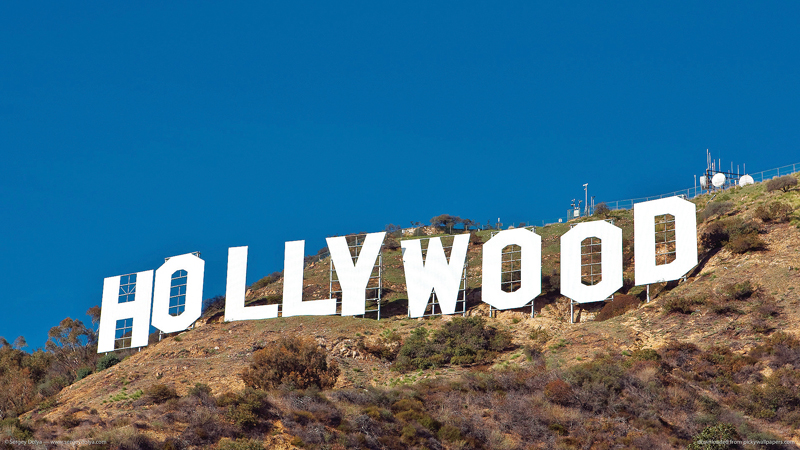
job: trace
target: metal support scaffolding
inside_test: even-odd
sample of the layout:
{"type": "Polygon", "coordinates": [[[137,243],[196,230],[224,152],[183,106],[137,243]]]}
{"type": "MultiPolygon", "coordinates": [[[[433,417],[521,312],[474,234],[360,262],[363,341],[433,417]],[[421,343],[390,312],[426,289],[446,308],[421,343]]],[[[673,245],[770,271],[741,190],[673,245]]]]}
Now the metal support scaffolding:
{"type": "MultiPolygon", "coordinates": [[[[515,245],[511,245],[506,247],[502,250],[501,257],[502,264],[501,269],[501,289],[506,292],[513,292],[521,287],[521,247],[515,245]]],[[[530,305],[531,309],[530,318],[535,317],[534,298],[528,303],[520,308],[525,308],[530,305]]],[[[494,317],[497,310],[490,305],[490,317],[494,317]]],[[[531,231],[536,231],[534,226],[524,227],[531,231]]],[[[500,231],[491,233],[491,238],[500,231]]]]}
{"type": "MultiPolygon", "coordinates": [[[[132,340],[132,332],[133,318],[116,320],[115,333],[114,349],[119,350],[131,348],[132,340]]],[[[137,275],[134,273],[120,276],[120,285],[118,295],[118,303],[125,303],[134,301],[136,289],[136,281],[137,275]]]]}
{"type": "MultiPolygon", "coordinates": [[[[462,316],[466,315],[466,295],[467,279],[468,257],[465,258],[456,304],[456,313],[461,313],[462,316]],[[461,308],[459,311],[459,304],[461,308]]],[[[430,296],[424,313],[422,317],[430,317],[443,315],[434,289],[433,290],[430,296]]],[[[441,236],[443,250],[449,262],[452,252],[453,242],[455,235],[449,235],[447,236],[441,236]]],[[[431,238],[421,238],[420,241],[422,252],[423,260],[426,260],[428,245],[431,238]]]]}
{"type": "Polygon", "coordinates": [[[654,217],[655,219],[656,265],[663,265],[673,262],[676,258],[675,217],[669,214],[654,217]]]}
{"type": "MultiPolygon", "coordinates": [[[[602,244],[601,239],[592,236],[585,239],[581,242],[581,281],[584,285],[591,286],[598,284],[602,281],[602,244]]],[[[574,305],[581,304],[570,299],[570,324],[574,323],[574,305]]],[[[615,295],[613,294],[602,301],[604,302],[613,301],[615,295]]],[[[613,225],[613,218],[605,220],[613,225]]],[[[572,224],[570,228],[575,227],[572,224]]]]}
{"type": "MultiPolygon", "coordinates": [[[[168,311],[169,315],[174,317],[178,316],[185,311],[186,297],[186,289],[188,278],[188,273],[184,270],[178,270],[171,275],[169,304],[168,311]]],[[[158,340],[161,341],[166,334],[159,330],[158,340]]],[[[192,252],[193,255],[200,257],[200,252],[192,252]]],[[[193,323],[188,329],[193,329],[196,323],[193,323]]],[[[172,258],[170,257],[165,258],[165,262],[172,258]]]]}
{"type": "MultiPolygon", "coordinates": [[[[375,263],[366,288],[366,305],[365,314],[360,316],[365,318],[368,313],[376,313],[377,320],[380,320],[381,314],[382,286],[383,264],[382,253],[384,248],[381,248],[375,263]]],[[[336,298],[337,315],[341,313],[342,301],[342,289],[331,257],[329,265],[329,298],[336,298]]],[[[366,238],[365,234],[346,236],[353,263],[355,265],[366,238]]]]}

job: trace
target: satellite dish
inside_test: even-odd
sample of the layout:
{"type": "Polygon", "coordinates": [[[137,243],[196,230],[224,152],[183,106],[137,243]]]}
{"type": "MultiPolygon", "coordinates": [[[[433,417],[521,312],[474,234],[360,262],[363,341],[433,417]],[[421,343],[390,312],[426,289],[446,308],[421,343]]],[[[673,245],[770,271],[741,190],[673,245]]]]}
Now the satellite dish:
{"type": "Polygon", "coordinates": [[[742,187],[747,185],[754,184],[754,179],[749,175],[744,175],[740,178],[739,182],[739,186],[742,187]]]}
{"type": "Polygon", "coordinates": [[[701,176],[700,179],[700,185],[702,189],[707,189],[708,187],[708,181],[706,176],[701,176]]]}
{"type": "Polygon", "coordinates": [[[725,175],[722,173],[716,173],[712,178],[712,183],[714,187],[719,188],[723,186],[724,186],[726,179],[725,175]]]}

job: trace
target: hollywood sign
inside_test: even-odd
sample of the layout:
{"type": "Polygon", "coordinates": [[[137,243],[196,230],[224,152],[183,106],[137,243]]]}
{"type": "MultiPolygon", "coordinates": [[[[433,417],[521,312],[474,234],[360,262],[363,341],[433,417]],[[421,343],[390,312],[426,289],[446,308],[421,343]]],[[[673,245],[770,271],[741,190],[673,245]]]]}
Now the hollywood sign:
{"type": "MultiPolygon", "coordinates": [[[[159,269],[136,273],[134,301],[119,302],[122,276],[108,277],[104,281],[98,348],[98,353],[113,351],[117,320],[132,319],[131,347],[147,346],[150,325],[166,333],[182,331],[190,327],[201,315],[205,262],[193,253],[168,258],[159,269]],[[185,309],[177,316],[169,313],[173,273],[186,271],[185,309]]],[[[695,204],[675,197],[634,204],[634,229],[635,285],[678,280],[698,264],[695,204]],[[655,217],[673,215],[675,226],[675,259],[669,264],[656,263],[655,217]]],[[[610,223],[601,220],[577,224],[561,237],[561,294],[579,303],[603,301],[623,286],[622,247],[622,230],[610,223]],[[581,283],[581,242],[590,236],[601,240],[601,282],[590,286],[581,283]]],[[[482,246],[482,301],[499,310],[520,308],[541,294],[541,237],[532,231],[520,228],[498,232],[482,246]],[[511,244],[521,247],[520,276],[520,288],[509,293],[501,289],[502,250],[511,244]]],[[[455,235],[449,262],[439,237],[431,238],[424,259],[420,240],[401,240],[403,266],[407,288],[409,317],[423,317],[431,292],[435,291],[443,314],[455,314],[460,281],[467,254],[469,234],[455,235]]],[[[385,236],[385,232],[367,234],[358,258],[353,262],[345,237],[326,238],[331,258],[342,288],[341,315],[349,316],[365,314],[366,288],[385,236]]],[[[336,314],[337,298],[303,300],[304,240],[285,242],[282,302],[281,317],[336,314]]],[[[279,305],[245,306],[248,246],[229,248],[224,320],[229,321],[269,319],[279,317],[279,305]]]]}

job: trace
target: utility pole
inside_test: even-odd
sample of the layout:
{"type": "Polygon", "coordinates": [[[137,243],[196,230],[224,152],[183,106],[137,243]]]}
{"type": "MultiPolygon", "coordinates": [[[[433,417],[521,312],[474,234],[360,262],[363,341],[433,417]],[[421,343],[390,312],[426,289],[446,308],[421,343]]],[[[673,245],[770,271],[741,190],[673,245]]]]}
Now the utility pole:
{"type": "Polygon", "coordinates": [[[588,183],[584,184],[583,185],[585,192],[585,204],[584,202],[585,208],[585,214],[588,218],[589,215],[588,212],[589,211],[588,194],[588,183]]]}

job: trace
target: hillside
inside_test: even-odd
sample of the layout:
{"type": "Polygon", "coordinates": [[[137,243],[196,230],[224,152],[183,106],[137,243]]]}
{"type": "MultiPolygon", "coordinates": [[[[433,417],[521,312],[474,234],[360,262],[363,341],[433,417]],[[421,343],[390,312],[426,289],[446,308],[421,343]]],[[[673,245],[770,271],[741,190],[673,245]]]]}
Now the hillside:
{"type": "MultiPolygon", "coordinates": [[[[543,237],[543,295],[535,301],[536,317],[530,318],[530,308],[489,314],[489,306],[480,302],[480,245],[470,245],[466,316],[482,318],[486,326],[509,334],[511,342],[489,360],[398,370],[397,349],[427,330],[429,337],[459,321],[459,316],[408,319],[400,249],[384,249],[384,306],[381,320],[332,316],[222,323],[220,310],[209,309],[194,328],[145,347],[112,367],[90,375],[61,390],[55,400],[23,415],[19,424],[6,426],[5,434],[20,437],[23,429],[37,440],[95,439],[123,448],[509,448],[684,448],[700,436],[791,441],[800,446],[800,244],[800,189],[767,192],[763,183],[696,198],[701,262],[684,281],[651,285],[649,304],[642,287],[633,287],[632,212],[612,211],[605,216],[623,229],[625,285],[615,301],[630,308],[613,313],[610,302],[576,308],[574,324],[569,323],[569,301],[557,294],[559,237],[570,228],[564,223],[535,229],[543,237]],[[252,363],[254,351],[272,346],[279,338],[296,335],[310,336],[341,369],[334,387],[325,391],[281,388],[262,393],[247,390],[240,374],[252,363]],[[160,403],[152,392],[156,384],[174,388],[177,397],[160,403]],[[788,205],[786,218],[771,206],[778,203],[788,205]],[[608,320],[593,320],[603,307],[608,320]]],[[[304,292],[308,300],[328,295],[329,259],[323,258],[307,265],[304,292]]],[[[283,285],[279,277],[247,292],[249,302],[276,302],[283,285]]],[[[483,230],[476,235],[485,243],[491,232],[483,230]]],[[[789,443],[768,448],[794,448],[789,443]]]]}

